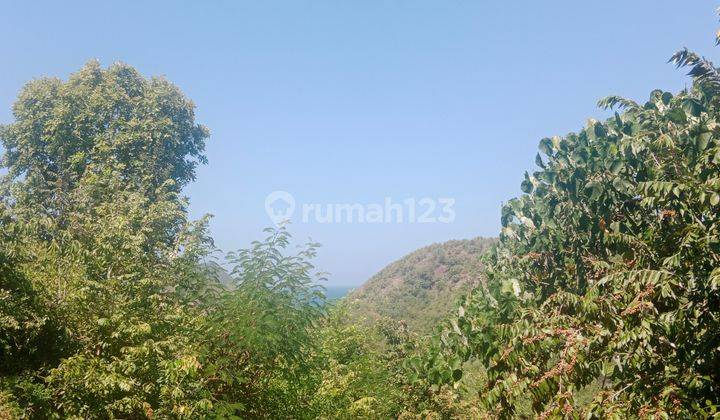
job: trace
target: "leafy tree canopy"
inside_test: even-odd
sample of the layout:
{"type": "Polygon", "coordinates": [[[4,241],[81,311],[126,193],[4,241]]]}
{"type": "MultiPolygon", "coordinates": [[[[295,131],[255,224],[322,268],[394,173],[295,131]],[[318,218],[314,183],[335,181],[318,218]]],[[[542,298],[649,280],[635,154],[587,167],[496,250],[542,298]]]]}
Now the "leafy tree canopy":
{"type": "Polygon", "coordinates": [[[50,78],[34,80],[24,87],[13,107],[14,122],[1,129],[0,140],[5,150],[2,163],[7,170],[6,183],[16,206],[43,215],[62,216],[71,211],[84,199],[94,203],[108,194],[107,188],[96,188],[81,198],[73,194],[79,189],[90,189],[98,184],[112,184],[134,192],[139,192],[153,199],[162,191],[176,193],[195,178],[196,164],[207,162],[203,152],[208,130],[194,121],[194,105],[173,84],[162,78],[146,79],[133,68],[124,64],[115,64],[103,70],[97,61],[92,61],[66,81],[50,78]]]}
{"type": "Polygon", "coordinates": [[[521,187],[524,194],[503,206],[501,242],[489,259],[488,283],[463,302],[457,315],[437,337],[426,360],[409,363],[437,384],[452,383],[462,377],[464,360],[480,359],[488,376],[478,390],[485,407],[497,416],[511,417],[526,400],[531,400],[532,410],[539,416],[655,417],[674,418],[712,415],[720,401],[720,161],[719,91],[720,75],[711,63],[683,50],[670,59],[679,66],[690,65],[693,87],[677,94],[656,90],[643,105],[615,96],[600,100],[601,107],[621,109],[605,122],[590,120],[581,132],[541,140],[536,172],[526,175],[521,187]],[[589,386],[599,387],[589,404],[581,404],[576,397],[589,386]]]}

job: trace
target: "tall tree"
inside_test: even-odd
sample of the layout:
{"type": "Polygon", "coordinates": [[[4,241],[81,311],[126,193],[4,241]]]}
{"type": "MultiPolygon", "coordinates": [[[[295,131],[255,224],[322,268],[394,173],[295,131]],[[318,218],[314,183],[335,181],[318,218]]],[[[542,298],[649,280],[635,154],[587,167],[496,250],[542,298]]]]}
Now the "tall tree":
{"type": "MultiPolygon", "coordinates": [[[[102,182],[122,187],[126,191],[140,192],[154,200],[161,191],[176,193],[194,179],[197,164],[206,162],[204,146],[209,133],[205,127],[195,123],[193,103],[175,86],[163,78],[146,78],[130,66],[118,63],[104,69],[94,60],[65,81],[54,78],[45,78],[32,81],[23,88],[13,108],[14,122],[0,129],[0,141],[6,151],[2,163],[7,170],[5,184],[9,189],[6,194],[21,213],[57,217],[63,222],[81,199],[74,194],[78,189],[102,182]]],[[[115,193],[102,188],[83,195],[82,200],[93,202],[106,200],[115,193]]]]}
{"type": "Polygon", "coordinates": [[[190,223],[180,189],[195,178],[195,167],[206,160],[203,152],[208,130],[194,121],[194,105],[174,85],[161,78],[146,79],[130,66],[117,63],[103,70],[97,62],[91,62],[67,80],[41,79],[26,84],[13,108],[15,120],[0,130],[0,141],[5,148],[1,232],[15,235],[2,243],[3,257],[0,270],[13,276],[0,280],[0,329],[1,361],[11,357],[18,364],[7,370],[13,377],[0,376],[0,388],[8,383],[28,416],[144,417],[157,413],[192,416],[212,405],[197,366],[200,328],[215,293],[198,260],[208,249],[205,219],[190,223]],[[9,311],[16,312],[12,319],[4,315],[9,311]]]}

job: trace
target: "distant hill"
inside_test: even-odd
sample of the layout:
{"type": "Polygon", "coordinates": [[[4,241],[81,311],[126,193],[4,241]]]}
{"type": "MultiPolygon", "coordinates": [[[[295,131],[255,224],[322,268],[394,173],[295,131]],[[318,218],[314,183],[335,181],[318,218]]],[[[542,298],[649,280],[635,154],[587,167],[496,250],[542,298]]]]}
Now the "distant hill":
{"type": "Polygon", "coordinates": [[[453,240],[443,243],[431,245],[417,250],[384,268],[359,288],[351,292],[347,298],[352,316],[358,318],[376,319],[382,317],[405,321],[411,330],[420,333],[426,333],[453,310],[457,298],[467,292],[480,281],[482,274],[481,256],[497,239],[479,237],[471,240],[453,240]]]}

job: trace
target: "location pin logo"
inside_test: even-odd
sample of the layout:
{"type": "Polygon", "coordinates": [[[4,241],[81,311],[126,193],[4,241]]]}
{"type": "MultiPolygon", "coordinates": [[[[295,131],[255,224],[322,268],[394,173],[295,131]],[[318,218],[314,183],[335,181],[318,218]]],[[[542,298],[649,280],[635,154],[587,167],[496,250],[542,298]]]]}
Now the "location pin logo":
{"type": "Polygon", "coordinates": [[[265,209],[268,215],[274,224],[278,226],[290,220],[294,212],[296,206],[295,201],[292,195],[285,191],[274,191],[267,196],[265,202],[265,209]]]}

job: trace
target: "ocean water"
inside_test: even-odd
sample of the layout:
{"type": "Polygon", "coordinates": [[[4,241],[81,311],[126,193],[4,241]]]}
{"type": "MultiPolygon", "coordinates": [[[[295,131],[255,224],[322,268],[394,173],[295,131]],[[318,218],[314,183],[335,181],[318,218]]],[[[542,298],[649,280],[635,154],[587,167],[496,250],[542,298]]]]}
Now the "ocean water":
{"type": "Polygon", "coordinates": [[[352,290],[356,288],[356,286],[325,286],[325,290],[326,296],[328,300],[334,300],[342,298],[346,295],[352,290]]]}

